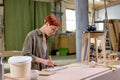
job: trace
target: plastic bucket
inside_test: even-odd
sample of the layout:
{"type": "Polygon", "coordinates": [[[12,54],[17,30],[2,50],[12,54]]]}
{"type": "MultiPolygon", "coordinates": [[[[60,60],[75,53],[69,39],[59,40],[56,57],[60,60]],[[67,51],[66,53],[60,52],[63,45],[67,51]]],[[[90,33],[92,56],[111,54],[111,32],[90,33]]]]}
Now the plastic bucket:
{"type": "Polygon", "coordinates": [[[10,63],[10,75],[11,77],[20,78],[25,78],[27,80],[30,78],[31,64],[32,58],[29,56],[12,56],[14,57],[10,57],[8,60],[9,65],[10,63]]]}

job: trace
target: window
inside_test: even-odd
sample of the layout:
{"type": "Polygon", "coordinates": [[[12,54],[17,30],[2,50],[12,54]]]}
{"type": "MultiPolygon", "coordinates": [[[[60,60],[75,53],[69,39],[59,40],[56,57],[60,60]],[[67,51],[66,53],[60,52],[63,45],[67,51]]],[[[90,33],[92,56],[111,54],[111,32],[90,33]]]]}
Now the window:
{"type": "Polygon", "coordinates": [[[67,31],[71,31],[74,32],[76,28],[76,21],[75,14],[75,10],[67,9],[66,10],[66,29],[67,31]]]}

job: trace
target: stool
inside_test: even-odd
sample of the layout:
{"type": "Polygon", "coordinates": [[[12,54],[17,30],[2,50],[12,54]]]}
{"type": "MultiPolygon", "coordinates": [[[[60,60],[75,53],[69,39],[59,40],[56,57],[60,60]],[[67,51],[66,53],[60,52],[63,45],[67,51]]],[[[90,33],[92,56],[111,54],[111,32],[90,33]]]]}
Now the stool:
{"type": "Polygon", "coordinates": [[[82,52],[81,52],[81,62],[83,62],[87,56],[87,60],[88,62],[90,61],[90,44],[91,44],[91,38],[95,38],[95,46],[96,46],[95,51],[96,51],[96,59],[98,61],[98,47],[97,46],[99,45],[97,44],[97,39],[99,38],[101,40],[101,48],[102,48],[103,60],[106,61],[106,54],[105,54],[105,34],[104,34],[104,31],[93,31],[93,32],[84,32],[82,37],[82,52]],[[86,44],[86,39],[87,39],[87,44],[86,44]],[[86,55],[85,55],[85,51],[86,51],[86,55]],[[86,46],[86,45],[88,45],[86,46]]]}

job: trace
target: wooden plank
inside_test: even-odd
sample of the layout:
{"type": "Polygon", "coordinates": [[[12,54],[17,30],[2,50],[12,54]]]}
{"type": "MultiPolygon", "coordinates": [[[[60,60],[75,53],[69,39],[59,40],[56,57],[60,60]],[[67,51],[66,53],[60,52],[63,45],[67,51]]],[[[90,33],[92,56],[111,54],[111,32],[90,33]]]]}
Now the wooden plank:
{"type": "Polygon", "coordinates": [[[118,43],[118,39],[119,35],[118,36],[119,32],[119,29],[118,28],[120,27],[119,22],[116,18],[114,21],[113,19],[113,25],[115,26],[113,26],[116,38],[116,39],[118,43]]]}
{"type": "Polygon", "coordinates": [[[1,52],[3,57],[7,57],[14,56],[21,56],[22,55],[21,51],[11,50],[12,51],[7,51],[1,52]]]}
{"type": "Polygon", "coordinates": [[[114,30],[116,38],[116,51],[118,51],[118,47],[119,39],[119,30],[120,24],[118,19],[117,19],[113,20],[114,27],[113,25],[114,29],[114,30]]]}
{"type": "Polygon", "coordinates": [[[53,72],[65,69],[68,67],[65,66],[57,66],[53,68],[51,68],[53,67],[44,69],[41,71],[53,72]]]}
{"type": "Polygon", "coordinates": [[[47,80],[59,80],[57,79],[66,80],[84,80],[86,78],[90,77],[94,75],[96,75],[109,70],[108,68],[102,67],[98,66],[100,67],[91,68],[87,65],[84,65],[80,67],[70,67],[63,70],[61,70],[57,72],[56,73],[56,74],[49,76],[48,76],[47,80]]]}
{"type": "Polygon", "coordinates": [[[113,50],[114,51],[116,51],[116,43],[117,45],[115,35],[113,27],[113,24],[111,23],[110,22],[108,27],[110,38],[113,50]]]}
{"type": "Polygon", "coordinates": [[[81,62],[85,61],[84,60],[85,54],[86,43],[86,39],[88,35],[85,33],[83,33],[82,40],[82,45],[81,58],[81,62]]]}
{"type": "Polygon", "coordinates": [[[68,44],[69,54],[76,53],[76,40],[75,33],[74,33],[70,35],[69,34],[68,40],[68,44]]]}

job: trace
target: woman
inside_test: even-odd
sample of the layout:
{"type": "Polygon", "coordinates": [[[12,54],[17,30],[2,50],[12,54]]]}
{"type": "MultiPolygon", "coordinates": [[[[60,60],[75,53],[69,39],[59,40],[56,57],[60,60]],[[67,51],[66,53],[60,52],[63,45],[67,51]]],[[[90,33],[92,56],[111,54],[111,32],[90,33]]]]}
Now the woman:
{"type": "Polygon", "coordinates": [[[22,53],[26,56],[31,56],[32,58],[32,69],[35,69],[40,70],[47,67],[48,66],[54,66],[53,62],[52,61],[48,59],[48,51],[47,40],[47,36],[50,36],[54,34],[61,26],[61,24],[55,15],[50,15],[46,17],[44,21],[44,25],[40,28],[32,31],[28,33],[28,34],[25,39],[23,46],[22,53]]]}

